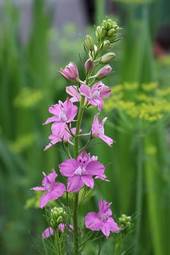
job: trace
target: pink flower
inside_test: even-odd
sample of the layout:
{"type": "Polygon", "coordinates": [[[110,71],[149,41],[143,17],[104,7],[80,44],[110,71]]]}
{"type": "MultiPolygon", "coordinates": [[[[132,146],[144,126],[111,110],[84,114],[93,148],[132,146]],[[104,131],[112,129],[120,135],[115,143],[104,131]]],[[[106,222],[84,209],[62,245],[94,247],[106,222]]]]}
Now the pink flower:
{"type": "Polygon", "coordinates": [[[51,106],[49,108],[49,112],[54,115],[53,116],[47,119],[45,123],[43,124],[53,123],[51,122],[62,123],[69,123],[73,121],[77,113],[77,106],[75,106],[68,98],[65,102],[59,101],[59,103],[51,106]]]}
{"type": "Polygon", "coordinates": [[[92,134],[92,136],[100,138],[102,140],[110,146],[113,144],[113,139],[109,137],[104,134],[104,124],[107,119],[108,118],[103,118],[105,119],[101,120],[98,118],[98,114],[97,113],[94,117],[92,125],[92,130],[91,128],[92,134]]]}
{"type": "Polygon", "coordinates": [[[112,69],[113,68],[109,65],[106,65],[98,71],[96,75],[97,78],[100,79],[104,78],[105,77],[109,74],[111,73],[112,69]]]}
{"type": "MultiPolygon", "coordinates": [[[[49,227],[45,229],[42,234],[42,238],[45,239],[49,238],[49,237],[54,235],[55,231],[52,227],[49,227]]],[[[68,228],[68,230],[71,230],[69,231],[73,230],[73,226],[71,224],[67,224],[61,223],[58,225],[58,231],[61,231],[59,232],[64,233],[65,229],[68,228]]]]}
{"type": "Polygon", "coordinates": [[[119,227],[112,217],[112,212],[110,208],[110,206],[111,204],[103,200],[100,200],[98,204],[99,210],[96,214],[96,212],[92,212],[88,213],[85,217],[85,227],[93,231],[100,231],[108,238],[111,232],[116,233],[120,231],[120,229],[119,227]]]}
{"type": "Polygon", "coordinates": [[[93,177],[104,180],[107,178],[104,174],[105,168],[103,164],[102,164],[98,161],[96,156],[91,156],[84,151],[76,158],[78,159],[70,159],[66,160],[62,163],[59,165],[60,171],[62,175],[68,177],[67,187],[67,191],[70,192],[77,192],[85,185],[90,188],[93,188],[94,184],[94,182],[93,177]]]}
{"type": "Polygon", "coordinates": [[[82,84],[80,88],[80,93],[85,97],[87,101],[90,105],[97,106],[99,111],[101,111],[103,107],[103,99],[109,97],[111,93],[111,91],[109,87],[105,85],[101,82],[99,82],[90,87],[86,85],[82,84]]]}
{"type": "Polygon", "coordinates": [[[51,127],[51,133],[48,138],[49,138],[49,144],[47,144],[44,150],[46,150],[50,148],[52,146],[59,142],[63,142],[62,141],[66,142],[71,143],[72,134],[75,134],[76,130],[76,128],[71,128],[71,133],[70,131],[67,124],[63,123],[53,123],[51,127]]]}
{"type": "Polygon", "coordinates": [[[45,175],[42,181],[42,186],[40,186],[32,188],[34,191],[44,191],[44,194],[41,196],[40,201],[40,208],[44,208],[49,201],[52,201],[57,199],[63,195],[65,191],[65,185],[61,183],[55,181],[55,180],[57,176],[56,172],[53,170],[49,175],[45,175]]]}
{"type": "Polygon", "coordinates": [[[75,102],[81,101],[80,100],[80,94],[78,90],[77,86],[67,86],[66,89],[67,94],[71,96],[71,97],[70,101],[74,103],[75,102]]]}
{"type": "Polygon", "coordinates": [[[78,69],[76,65],[74,63],[70,62],[65,68],[61,69],[60,70],[61,75],[65,76],[63,77],[69,80],[77,80],[79,78],[79,74],[78,69]]]}
{"type": "Polygon", "coordinates": [[[45,229],[42,234],[42,238],[45,239],[49,238],[50,236],[54,235],[54,231],[52,227],[49,227],[45,229]]]}

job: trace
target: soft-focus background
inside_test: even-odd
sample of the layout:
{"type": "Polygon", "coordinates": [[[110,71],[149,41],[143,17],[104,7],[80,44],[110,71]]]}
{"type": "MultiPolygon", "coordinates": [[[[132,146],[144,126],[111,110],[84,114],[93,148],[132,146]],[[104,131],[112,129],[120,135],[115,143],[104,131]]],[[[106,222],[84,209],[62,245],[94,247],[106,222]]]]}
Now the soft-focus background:
{"type": "MultiPolygon", "coordinates": [[[[91,148],[107,166],[107,174],[112,181],[105,184],[98,182],[95,195],[88,204],[89,209],[94,209],[96,205],[96,197],[102,197],[111,201],[115,218],[124,213],[131,215],[134,223],[132,231],[124,244],[124,254],[145,255],[170,255],[170,117],[170,0],[122,0],[118,1],[107,0],[10,0],[0,0],[0,6],[0,254],[7,255],[26,255],[43,254],[41,239],[41,233],[46,224],[40,209],[31,208],[34,201],[34,195],[30,188],[40,182],[42,171],[49,171],[53,168],[57,169],[57,164],[64,159],[62,147],[51,148],[48,152],[43,152],[43,147],[48,141],[49,128],[42,126],[43,121],[48,117],[48,106],[60,99],[66,98],[64,93],[66,82],[58,74],[59,67],[67,64],[70,60],[78,64],[82,64],[83,54],[83,36],[88,32],[106,16],[110,16],[117,20],[122,28],[122,40],[116,44],[114,49],[117,55],[113,63],[113,74],[104,82],[108,85],[113,86],[113,96],[106,104],[105,110],[110,119],[107,125],[107,133],[117,140],[112,149],[101,143],[93,144],[91,148]]],[[[112,243],[108,242],[103,249],[103,254],[112,254],[112,243]]],[[[89,247],[88,255],[94,254],[93,246],[89,247]]],[[[90,119],[87,115],[87,124],[90,119]]]]}

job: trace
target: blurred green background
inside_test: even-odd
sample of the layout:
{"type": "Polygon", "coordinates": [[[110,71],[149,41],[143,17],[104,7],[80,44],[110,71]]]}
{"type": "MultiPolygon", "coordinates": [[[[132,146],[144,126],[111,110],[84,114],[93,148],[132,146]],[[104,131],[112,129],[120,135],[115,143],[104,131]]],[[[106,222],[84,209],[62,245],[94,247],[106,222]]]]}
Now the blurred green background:
{"type": "MultiPolygon", "coordinates": [[[[100,160],[107,165],[107,174],[111,182],[106,185],[98,183],[96,194],[88,206],[94,209],[97,197],[102,197],[111,201],[115,217],[125,213],[132,216],[134,223],[134,227],[132,232],[124,243],[124,254],[159,255],[170,255],[170,158],[169,154],[170,146],[170,39],[170,0],[131,0],[109,1],[102,0],[90,1],[71,1],[71,10],[69,1],[49,1],[41,0],[27,1],[32,4],[25,7],[31,12],[24,13],[20,5],[29,4],[25,1],[0,1],[0,8],[0,254],[8,255],[35,254],[43,254],[41,239],[41,233],[46,224],[40,209],[31,208],[34,198],[30,188],[40,182],[42,171],[49,171],[53,168],[57,169],[57,164],[65,158],[60,144],[44,153],[43,148],[48,141],[49,129],[41,125],[48,115],[48,106],[60,99],[64,99],[66,82],[58,74],[58,69],[73,60],[77,65],[82,64],[83,54],[83,38],[86,32],[92,30],[105,16],[110,16],[117,20],[122,28],[122,40],[114,47],[117,57],[113,64],[113,74],[104,82],[108,85],[113,86],[113,96],[106,103],[105,112],[109,117],[107,128],[108,134],[116,139],[116,143],[111,150],[101,143],[93,144],[90,149],[100,156],[100,160]],[[78,18],[74,20],[76,10],[78,18]]],[[[103,254],[113,254],[112,242],[103,247],[103,254]]],[[[86,254],[95,254],[92,246],[86,254]]],[[[90,115],[86,119],[90,121],[90,115]]]]}

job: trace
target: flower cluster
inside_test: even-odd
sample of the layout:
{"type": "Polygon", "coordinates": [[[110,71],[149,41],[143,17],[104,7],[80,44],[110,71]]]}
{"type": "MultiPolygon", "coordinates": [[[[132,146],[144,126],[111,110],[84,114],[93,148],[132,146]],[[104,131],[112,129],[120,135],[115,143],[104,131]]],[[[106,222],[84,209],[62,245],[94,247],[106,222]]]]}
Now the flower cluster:
{"type": "MultiPolygon", "coordinates": [[[[66,210],[58,209],[51,209],[52,218],[49,222],[49,227],[43,231],[42,237],[47,238],[54,235],[56,231],[63,232],[67,229],[73,232],[74,246],[74,254],[78,254],[78,219],[77,219],[79,200],[78,193],[83,189],[94,189],[96,179],[103,181],[107,180],[105,173],[105,166],[99,161],[97,156],[92,155],[86,151],[89,141],[95,138],[99,138],[109,146],[113,145],[113,139],[109,137],[105,134],[104,125],[106,121],[106,116],[102,120],[99,116],[103,108],[104,100],[109,97],[111,93],[111,89],[103,83],[102,79],[109,75],[112,69],[109,63],[115,55],[112,51],[102,55],[104,50],[109,49],[117,37],[118,25],[109,19],[104,21],[101,26],[97,27],[96,32],[96,38],[97,42],[95,45],[91,36],[87,36],[85,42],[86,49],[88,52],[88,57],[84,65],[85,80],[81,80],[78,68],[75,64],[71,62],[64,68],[60,69],[60,73],[66,80],[74,82],[74,85],[70,85],[66,87],[67,98],[64,102],[61,101],[49,107],[49,113],[52,115],[45,121],[44,125],[51,124],[51,133],[49,136],[49,142],[44,149],[46,150],[60,142],[67,148],[67,158],[59,164],[59,173],[66,180],[65,184],[56,181],[57,175],[54,169],[48,175],[44,175],[42,182],[42,186],[33,188],[34,191],[42,192],[40,199],[40,208],[50,207],[50,201],[57,200],[62,197],[68,199],[69,194],[73,193],[74,198],[73,213],[73,221],[70,220],[70,217],[64,217],[70,209],[67,203],[63,204],[66,210]],[[93,118],[89,134],[84,134],[82,127],[83,114],[89,107],[93,107],[96,112],[93,118]],[[80,137],[88,135],[88,142],[81,148],[80,137]],[[102,64],[107,64],[102,67],[97,71],[96,67],[102,64]],[[106,42],[109,42],[107,47],[106,42]]],[[[120,228],[113,218],[111,209],[110,208],[111,204],[103,200],[99,200],[99,212],[89,212],[85,217],[84,223],[86,228],[92,231],[99,231],[108,238],[111,233],[120,232],[120,228]]]]}

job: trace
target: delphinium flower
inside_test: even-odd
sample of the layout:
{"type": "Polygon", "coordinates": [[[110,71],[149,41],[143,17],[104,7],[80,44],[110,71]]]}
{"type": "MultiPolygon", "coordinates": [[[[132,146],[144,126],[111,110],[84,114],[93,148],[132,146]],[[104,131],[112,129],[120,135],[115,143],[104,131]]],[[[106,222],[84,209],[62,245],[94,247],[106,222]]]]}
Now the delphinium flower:
{"type": "Polygon", "coordinates": [[[68,177],[67,187],[67,191],[70,192],[77,192],[85,185],[90,188],[94,188],[94,177],[102,180],[106,178],[104,174],[105,169],[104,165],[99,162],[95,156],[91,156],[88,153],[84,151],[75,159],[68,159],[62,163],[61,163],[59,167],[62,175],[68,177]]]}
{"type": "Polygon", "coordinates": [[[104,141],[104,142],[110,146],[113,144],[113,139],[105,135],[104,130],[104,124],[107,119],[108,118],[105,118],[102,120],[99,119],[98,115],[99,114],[95,115],[93,120],[91,132],[92,132],[92,136],[97,137],[104,141]]]}
{"type": "Polygon", "coordinates": [[[88,213],[85,217],[85,226],[93,231],[100,231],[108,238],[111,232],[116,233],[120,231],[120,228],[113,218],[112,216],[112,212],[110,208],[110,206],[111,204],[103,200],[100,200],[98,204],[99,210],[98,212],[92,212],[88,213]]]}
{"type": "Polygon", "coordinates": [[[64,141],[70,142],[73,133],[75,133],[75,128],[71,128],[71,126],[70,124],[74,119],[77,113],[77,106],[75,106],[68,98],[65,102],[59,101],[59,103],[51,106],[49,108],[49,112],[54,115],[53,116],[48,118],[44,124],[46,124],[53,123],[51,127],[51,133],[49,137],[50,143],[44,148],[46,149],[50,148],[53,145],[59,142],[64,141]]]}
{"type": "Polygon", "coordinates": [[[31,188],[35,191],[42,191],[44,192],[40,199],[40,208],[41,208],[45,207],[48,202],[51,201],[55,200],[62,196],[64,196],[63,195],[65,191],[65,185],[59,182],[55,182],[57,181],[55,180],[57,176],[56,172],[54,170],[49,174],[47,175],[43,174],[45,175],[42,181],[42,186],[38,186],[31,188]]]}
{"type": "MultiPolygon", "coordinates": [[[[83,248],[82,242],[86,232],[80,227],[78,209],[80,206],[79,192],[86,194],[87,190],[93,190],[95,186],[95,180],[106,181],[105,166],[99,161],[97,156],[91,155],[88,151],[88,146],[92,139],[99,138],[104,141],[107,145],[111,146],[113,142],[112,138],[108,137],[105,133],[104,128],[106,117],[101,120],[99,116],[103,108],[104,100],[110,96],[112,90],[101,80],[111,73],[112,69],[109,63],[114,58],[115,53],[110,51],[113,43],[117,41],[119,28],[116,22],[106,18],[96,29],[94,39],[89,35],[86,36],[84,43],[85,51],[87,55],[83,65],[84,71],[84,77],[80,77],[80,73],[76,64],[71,62],[64,68],[60,69],[60,74],[68,81],[73,81],[66,88],[66,101],[61,101],[49,107],[49,112],[53,115],[46,120],[44,124],[51,124],[51,133],[49,136],[49,144],[44,148],[47,149],[59,142],[63,142],[63,147],[66,153],[66,159],[59,164],[58,172],[65,184],[56,181],[57,174],[54,170],[43,178],[42,186],[33,188],[33,190],[43,193],[40,199],[40,209],[45,207],[47,214],[51,216],[48,221],[48,227],[42,232],[42,238],[47,239],[51,236],[57,236],[56,254],[63,255],[69,251],[62,252],[66,248],[63,244],[72,241],[72,244],[67,246],[71,249],[71,254],[78,255],[83,248]],[[84,129],[82,125],[84,114],[89,108],[93,108],[96,112],[89,133],[84,133],[84,129]],[[54,203],[61,206],[52,208],[54,203]],[[60,237],[65,241],[60,241],[60,237]],[[80,139],[83,135],[84,139],[80,139]],[[54,201],[51,203],[47,202],[54,201]]],[[[95,231],[99,231],[108,238],[113,233],[119,232],[120,228],[114,220],[112,214],[109,203],[103,200],[99,201],[99,213],[91,212],[86,215],[84,223],[86,228],[95,231]]]]}

